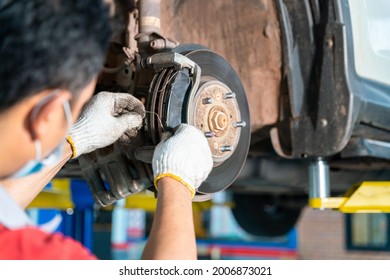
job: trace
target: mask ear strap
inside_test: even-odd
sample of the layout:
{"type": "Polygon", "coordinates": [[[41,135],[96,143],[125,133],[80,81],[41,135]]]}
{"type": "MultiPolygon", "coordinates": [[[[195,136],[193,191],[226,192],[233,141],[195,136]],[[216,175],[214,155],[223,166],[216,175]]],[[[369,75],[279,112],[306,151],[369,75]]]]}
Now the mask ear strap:
{"type": "Polygon", "coordinates": [[[35,149],[35,160],[38,161],[36,162],[41,161],[42,157],[42,150],[41,143],[39,139],[35,139],[34,141],[35,149]]]}
{"type": "MultiPolygon", "coordinates": [[[[30,122],[33,123],[42,107],[54,97],[58,95],[59,94],[59,90],[55,90],[55,91],[42,99],[33,109],[30,116],[30,122]]],[[[39,139],[35,139],[34,141],[35,151],[35,160],[37,161],[41,161],[42,159],[42,150],[41,143],[39,139]]]]}
{"type": "Polygon", "coordinates": [[[67,120],[68,130],[69,131],[73,124],[71,108],[70,107],[69,101],[65,101],[64,103],[63,101],[63,106],[66,119],[67,120]]]}
{"type": "MultiPolygon", "coordinates": [[[[45,97],[34,107],[30,116],[30,121],[31,123],[36,119],[37,115],[42,107],[44,105],[48,102],[53,98],[58,95],[60,91],[58,90],[54,90],[51,94],[45,97]]],[[[70,106],[69,101],[65,101],[64,103],[63,101],[63,106],[66,119],[67,120],[68,130],[72,127],[72,115],[70,106]]],[[[42,150],[41,143],[39,139],[35,139],[34,141],[35,149],[35,158],[38,162],[42,160],[42,150]]]]}

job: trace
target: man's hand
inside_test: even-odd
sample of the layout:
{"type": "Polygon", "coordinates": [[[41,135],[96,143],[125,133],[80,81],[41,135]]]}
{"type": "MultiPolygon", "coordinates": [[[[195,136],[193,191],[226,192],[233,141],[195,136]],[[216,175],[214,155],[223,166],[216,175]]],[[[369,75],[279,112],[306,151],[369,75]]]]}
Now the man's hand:
{"type": "Polygon", "coordinates": [[[213,167],[213,162],[211,152],[207,140],[200,130],[192,126],[186,124],[182,124],[178,128],[173,136],[164,135],[162,142],[156,147],[153,158],[153,167],[156,189],[158,186],[158,180],[164,177],[170,177],[180,182],[189,189],[193,197],[196,191],[202,183],[207,178],[213,167]]]}
{"type": "Polygon", "coordinates": [[[142,257],[144,259],[196,259],[197,255],[195,233],[192,212],[192,203],[191,199],[200,185],[208,176],[212,169],[213,163],[211,152],[207,140],[201,131],[190,125],[183,124],[178,127],[173,136],[165,134],[162,141],[155,149],[153,160],[153,167],[156,189],[158,186],[158,195],[156,211],[148,241],[145,247],[142,257]],[[185,185],[188,189],[184,188],[185,185]]]}
{"type": "Polygon", "coordinates": [[[87,104],[75,126],[69,132],[68,142],[72,145],[73,154],[72,158],[91,152],[97,149],[105,147],[112,144],[120,138],[126,131],[126,135],[135,135],[142,125],[142,120],[145,115],[145,109],[143,104],[136,98],[129,94],[123,93],[100,92],[92,98],[92,100],[87,104]]]}

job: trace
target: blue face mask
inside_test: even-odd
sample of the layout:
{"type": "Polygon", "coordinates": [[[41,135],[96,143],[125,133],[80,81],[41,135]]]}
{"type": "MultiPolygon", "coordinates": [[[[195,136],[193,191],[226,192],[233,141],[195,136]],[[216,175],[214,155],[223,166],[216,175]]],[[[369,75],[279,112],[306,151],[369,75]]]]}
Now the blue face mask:
{"type": "MultiPolygon", "coordinates": [[[[35,145],[35,159],[29,161],[21,168],[10,176],[8,178],[19,178],[27,176],[36,173],[40,171],[46,167],[52,167],[59,163],[62,157],[65,140],[64,140],[46,157],[42,160],[42,151],[40,139],[36,139],[34,143],[35,145]]],[[[72,125],[72,116],[70,106],[68,101],[65,101],[63,104],[64,111],[68,126],[68,131],[72,125]]],[[[33,111],[31,115],[30,122],[34,121],[37,114],[40,108],[54,96],[50,95],[49,98],[43,100],[33,111]]],[[[57,93],[55,91],[54,97],[57,93]]]]}

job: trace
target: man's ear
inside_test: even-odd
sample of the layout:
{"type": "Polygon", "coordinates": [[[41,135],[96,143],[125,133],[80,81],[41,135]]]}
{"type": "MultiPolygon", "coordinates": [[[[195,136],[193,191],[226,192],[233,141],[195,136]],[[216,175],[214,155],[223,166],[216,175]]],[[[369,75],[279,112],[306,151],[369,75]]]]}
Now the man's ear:
{"type": "Polygon", "coordinates": [[[63,107],[63,103],[69,100],[71,96],[70,92],[65,90],[56,90],[54,91],[46,91],[39,94],[40,96],[42,93],[42,97],[38,100],[31,111],[30,116],[30,128],[34,139],[44,139],[45,137],[49,137],[54,134],[54,129],[59,126],[64,127],[64,131],[67,127],[67,124],[63,107]]]}

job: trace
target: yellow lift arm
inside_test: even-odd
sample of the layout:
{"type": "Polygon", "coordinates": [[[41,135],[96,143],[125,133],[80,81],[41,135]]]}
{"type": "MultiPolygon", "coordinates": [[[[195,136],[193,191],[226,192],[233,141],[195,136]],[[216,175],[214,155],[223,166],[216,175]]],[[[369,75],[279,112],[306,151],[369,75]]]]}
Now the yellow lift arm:
{"type": "Polygon", "coordinates": [[[390,181],[378,182],[367,181],[353,187],[349,190],[346,193],[343,197],[335,197],[313,198],[309,199],[309,204],[312,208],[321,209],[334,209],[346,213],[373,213],[390,212],[390,181]]]}

